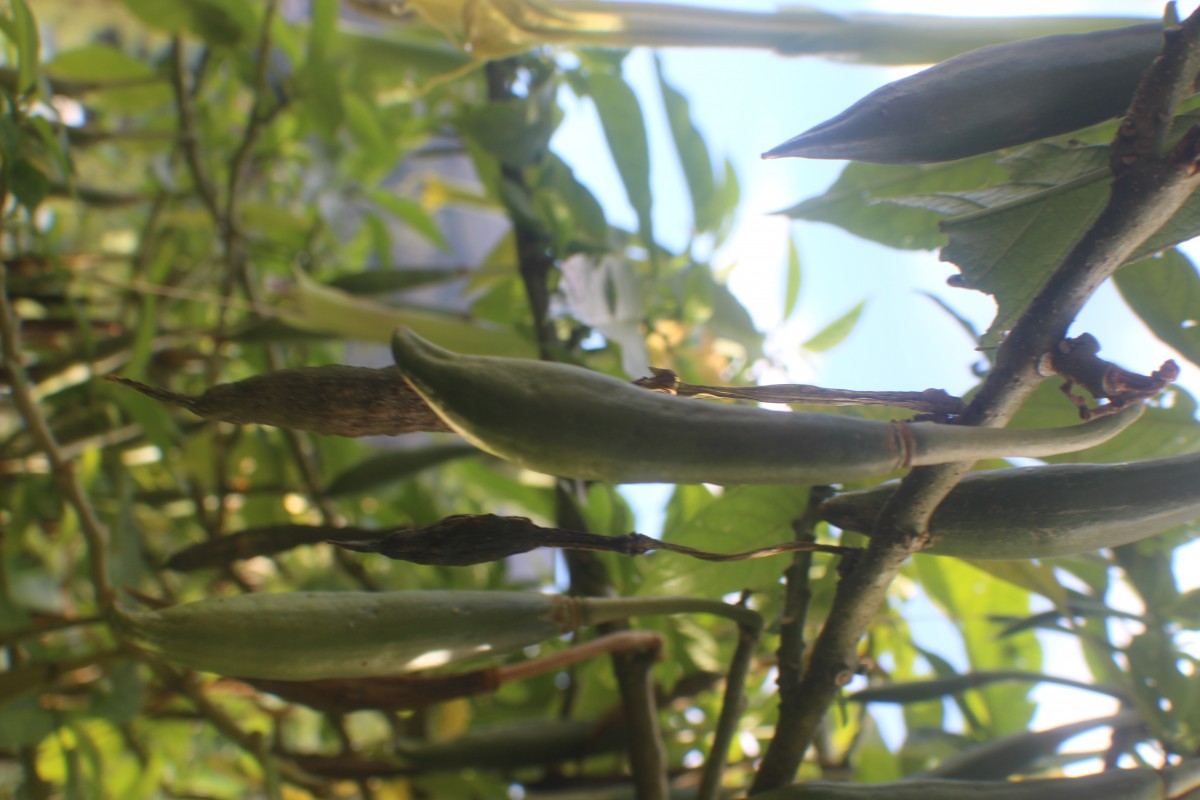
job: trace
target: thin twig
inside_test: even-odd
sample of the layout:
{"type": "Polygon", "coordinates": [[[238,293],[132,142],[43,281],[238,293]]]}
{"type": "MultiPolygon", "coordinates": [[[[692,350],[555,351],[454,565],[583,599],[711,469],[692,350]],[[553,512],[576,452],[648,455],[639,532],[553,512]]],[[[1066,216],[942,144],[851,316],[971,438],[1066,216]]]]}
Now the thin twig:
{"type": "MultiPolygon", "coordinates": [[[[563,528],[538,526],[526,517],[488,515],[454,515],[420,529],[403,529],[387,534],[363,538],[361,529],[346,532],[355,539],[327,537],[330,542],[348,550],[381,554],[393,559],[434,566],[468,566],[491,562],[544,547],[575,551],[610,552],[632,557],[661,550],[712,562],[732,562],[773,556],[786,553],[813,552],[847,555],[859,552],[856,548],[805,541],[793,541],[736,553],[714,553],[668,542],[635,532],[617,537],[563,528]]],[[[298,541],[312,541],[313,536],[299,535],[293,538],[298,541]]]]}
{"type": "Polygon", "coordinates": [[[662,655],[658,648],[625,653],[613,653],[614,672],[621,687],[623,716],[630,739],[629,754],[632,774],[638,800],[667,800],[669,793],[666,753],[658,718],[658,711],[653,682],[653,665],[662,655]]]}
{"type": "MultiPolygon", "coordinates": [[[[549,360],[557,342],[553,329],[549,323],[549,306],[550,296],[547,282],[556,265],[550,249],[554,246],[543,234],[526,223],[520,215],[510,212],[509,216],[513,229],[519,269],[533,320],[539,355],[543,360],[549,360]]],[[[510,100],[514,97],[512,89],[514,69],[518,62],[514,59],[488,62],[485,67],[489,99],[495,102],[510,100]]],[[[518,196],[527,197],[531,192],[521,169],[510,164],[500,163],[501,178],[518,196]]]]}
{"type": "Polygon", "coordinates": [[[198,195],[210,214],[215,218],[219,218],[221,213],[216,191],[202,163],[199,148],[199,139],[196,127],[195,112],[190,89],[185,85],[185,76],[188,72],[183,37],[176,35],[173,40],[171,48],[172,66],[170,72],[177,113],[180,125],[180,144],[198,195]]]}
{"type": "MultiPolygon", "coordinates": [[[[809,699],[799,691],[804,670],[804,656],[806,645],[804,631],[810,597],[809,574],[812,563],[812,554],[803,550],[796,553],[786,574],[786,586],[778,649],[779,720],[776,725],[776,731],[764,757],[763,770],[779,774],[794,774],[802,761],[809,742],[795,732],[804,730],[810,710],[809,699]]],[[[811,543],[815,537],[814,530],[820,520],[818,506],[833,493],[830,487],[813,487],[809,492],[805,513],[793,525],[797,543],[811,543]]]]}
{"type": "Polygon", "coordinates": [[[748,626],[738,626],[738,641],[725,682],[725,691],[711,746],[702,770],[701,782],[696,792],[696,800],[716,800],[720,793],[728,754],[744,709],[745,699],[745,686],[757,647],[761,630],[748,626]]]}
{"type": "Polygon", "coordinates": [[[53,475],[61,493],[76,513],[88,547],[90,573],[98,605],[103,609],[112,605],[114,598],[108,575],[108,533],[89,500],[78,477],[75,461],[64,455],[41,409],[33,397],[33,387],[25,371],[19,336],[19,323],[7,296],[6,267],[0,261],[0,344],[7,367],[7,375],[14,403],[24,419],[28,430],[48,461],[53,475]]]}
{"type": "Polygon", "coordinates": [[[91,616],[55,619],[30,626],[6,632],[0,636],[0,648],[12,646],[25,639],[36,637],[52,632],[97,624],[105,621],[103,616],[91,616]]]}
{"type": "MultiPolygon", "coordinates": [[[[628,748],[634,768],[634,780],[639,800],[665,798],[667,789],[664,747],[657,720],[657,704],[647,685],[651,678],[651,663],[635,663],[630,656],[614,654],[610,660],[616,678],[629,739],[628,748]]],[[[569,572],[571,593],[583,596],[603,596],[611,590],[611,581],[604,565],[595,552],[574,550],[565,553],[569,572]]],[[[559,479],[555,489],[556,517],[559,524],[577,530],[586,529],[586,523],[569,491],[569,482],[559,479]]],[[[611,634],[629,629],[627,621],[618,621],[596,626],[601,634],[611,634]]],[[[569,691],[564,701],[564,711],[569,711],[576,692],[569,691]]]]}
{"type": "MultiPolygon", "coordinates": [[[[1043,379],[1038,370],[1039,361],[1063,340],[1071,322],[1095,289],[1178,210],[1200,184],[1196,161],[1200,133],[1191,130],[1171,153],[1161,154],[1158,145],[1170,124],[1177,99],[1190,87],[1200,58],[1200,13],[1198,9],[1179,27],[1164,31],[1164,52],[1145,75],[1113,147],[1115,177],[1109,201],[1097,220],[1077,243],[1027,309],[997,352],[996,365],[960,420],[964,424],[1002,427],[1043,379]]],[[[858,665],[857,644],[886,598],[887,589],[910,554],[920,548],[933,510],[973,465],[964,463],[916,469],[905,478],[879,517],[869,545],[839,584],[827,621],[814,646],[811,661],[796,693],[806,698],[804,717],[787,735],[796,739],[792,747],[806,749],[840,688],[852,677],[858,665]]],[[[760,792],[792,782],[796,772],[777,761],[765,759],[751,791],[760,792]]]]}
{"type": "Polygon", "coordinates": [[[960,415],[966,406],[960,398],[955,397],[940,389],[927,389],[923,391],[878,391],[833,389],[803,384],[783,384],[747,387],[724,387],[683,383],[673,370],[651,367],[652,377],[635,380],[635,384],[654,391],[682,396],[745,400],[766,403],[842,406],[880,406],[911,409],[941,416],[960,415]]]}

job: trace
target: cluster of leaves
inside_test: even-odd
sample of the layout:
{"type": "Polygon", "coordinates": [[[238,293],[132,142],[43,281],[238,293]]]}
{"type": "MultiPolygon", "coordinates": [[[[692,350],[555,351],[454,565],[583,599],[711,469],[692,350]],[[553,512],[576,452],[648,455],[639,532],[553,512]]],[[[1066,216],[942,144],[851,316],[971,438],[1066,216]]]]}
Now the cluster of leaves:
{"type": "MultiPolygon", "coordinates": [[[[332,527],[384,531],[461,514],[516,514],[568,528],[623,535],[634,527],[627,501],[611,486],[568,487],[515,471],[448,440],[403,441],[401,450],[275,428],[203,423],[97,377],[111,372],[185,393],[280,368],[347,361],[350,342],[383,342],[402,323],[454,350],[561,358],[614,374],[642,361],[670,368],[694,383],[737,382],[762,345],[746,313],[701,259],[729,230],[739,191],[730,168],[715,165],[682,97],[659,70],[658,87],[693,209],[693,244],[675,253],[656,241],[643,108],[622,75],[620,50],[521,55],[486,65],[465,54],[440,21],[374,29],[345,23],[334,0],[315,0],[310,21],[286,20],[275,0],[132,0],[79,4],[15,1],[2,26],[12,66],[3,76],[4,292],[21,321],[22,362],[6,359],[6,383],[36,401],[35,412],[0,409],[0,632],[9,666],[0,679],[0,780],[31,796],[242,796],[286,790],[320,795],[482,797],[627,783],[618,679],[599,661],[505,685],[493,694],[414,708],[339,705],[332,686],[281,697],[226,677],[191,675],[122,648],[98,620],[97,559],[108,562],[107,581],[148,601],[180,602],[239,591],[512,588],[550,579],[500,562],[463,568],[420,567],[353,555],[324,544],[332,527]],[[594,102],[637,226],[631,232],[609,224],[603,206],[550,148],[564,91],[594,102]],[[89,508],[108,531],[102,554],[90,533],[89,508]],[[192,545],[208,545],[206,561],[172,558],[192,545]],[[29,424],[29,412],[44,422],[50,441],[29,424]],[[86,505],[62,487],[79,481],[86,505]]],[[[1083,641],[1093,676],[1138,712],[1113,753],[1149,738],[1176,752],[1194,751],[1200,723],[1187,679],[1194,665],[1175,640],[1195,619],[1197,600],[1170,581],[1173,550],[1194,532],[1180,529],[1137,547],[1045,564],[916,559],[904,573],[954,624],[969,674],[912,640],[901,592],[878,619],[868,644],[871,683],[901,684],[858,700],[903,702],[907,739],[897,753],[886,748],[863,705],[831,717],[807,774],[853,768],[861,781],[907,776],[988,742],[1025,731],[1036,709],[1028,690],[1045,666],[1037,628],[1063,630],[1083,641]],[[1121,641],[1105,598],[1122,579],[1146,600],[1138,634],[1121,641]],[[952,697],[963,723],[937,699],[952,697]]],[[[938,247],[964,269],[964,283],[997,294],[1004,326],[1103,201],[1103,146],[1043,146],[934,167],[849,166],[829,192],[792,210],[896,247],[938,247]]],[[[728,623],[685,618],[647,625],[664,635],[667,658],[655,669],[667,763],[682,771],[704,753],[721,704],[713,676],[726,671],[735,642],[728,623]]],[[[783,615],[778,558],[704,565],[670,553],[634,560],[595,554],[568,559],[572,589],[717,598],[740,591],[771,621],[783,615]]],[[[797,487],[675,487],[662,535],[672,543],[718,553],[788,541],[807,501],[797,487]]],[[[1122,272],[1120,289],[1159,337],[1195,363],[1200,357],[1194,316],[1200,278],[1183,255],[1171,250],[1122,272]]],[[[1177,390],[1138,429],[1085,456],[1088,460],[1138,459],[1195,448],[1194,400],[1177,390]]],[[[728,784],[745,786],[776,720],[769,641],[754,664],[728,784]]],[[[953,776],[991,777],[1033,772],[1053,757],[1064,733],[959,761],[953,776]]],[[[818,556],[808,578],[810,620],[824,618],[838,581],[834,563],[818,556]]],[[[1073,410],[1048,386],[1024,409],[1028,425],[1068,424],[1073,410]]],[[[1144,251],[1154,253],[1197,232],[1182,217],[1144,251]]],[[[552,641],[527,658],[564,648],[552,641]]]]}

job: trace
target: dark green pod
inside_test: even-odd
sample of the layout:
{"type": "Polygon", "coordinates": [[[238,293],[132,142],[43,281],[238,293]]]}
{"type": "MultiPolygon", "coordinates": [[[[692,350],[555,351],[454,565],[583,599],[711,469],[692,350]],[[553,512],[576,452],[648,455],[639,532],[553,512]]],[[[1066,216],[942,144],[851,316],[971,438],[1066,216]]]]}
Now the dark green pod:
{"type": "Polygon", "coordinates": [[[872,92],[845,111],[763,154],[764,158],[793,157],[854,160],[886,164],[932,163],[959,159],[1071,132],[1124,114],[1144,70],[1149,67],[1162,45],[1162,25],[1150,23],[1089,33],[1056,35],[985,47],[965,53],[872,92]]]}
{"type": "MultiPolygon", "coordinates": [[[[932,545],[923,552],[977,559],[1027,559],[1074,555],[1137,541],[1200,517],[1200,452],[1187,455],[1122,464],[1074,464],[1003,469],[969,474],[946,498],[931,517],[932,545]]],[[[820,505],[822,517],[838,527],[869,533],[878,514],[898,484],[889,481],[867,490],[840,494],[820,505]]]]}
{"type": "Polygon", "coordinates": [[[754,795],[754,800],[1095,800],[1099,798],[1117,800],[1167,800],[1174,795],[1165,794],[1162,773],[1151,769],[1112,770],[1077,778],[1057,778],[1016,781],[996,780],[914,779],[872,784],[859,784],[825,781],[808,782],[754,795]]]}

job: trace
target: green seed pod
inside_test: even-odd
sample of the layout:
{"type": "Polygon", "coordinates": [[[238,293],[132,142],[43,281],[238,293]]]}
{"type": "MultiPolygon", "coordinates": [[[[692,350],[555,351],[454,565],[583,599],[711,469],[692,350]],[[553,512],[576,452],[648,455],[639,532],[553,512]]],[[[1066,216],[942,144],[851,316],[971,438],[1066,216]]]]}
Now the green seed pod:
{"type": "Polygon", "coordinates": [[[1074,131],[1122,115],[1131,101],[1143,71],[1150,66],[1163,43],[1163,28],[1157,22],[1128,27],[1077,34],[1056,35],[985,47],[959,55],[923,71],[877,89],[841,113],[765,153],[763,158],[794,157],[854,160],[886,164],[932,163],[959,159],[1074,131]]]}
{"type": "Polygon", "coordinates": [[[388,675],[433,668],[478,656],[503,655],[583,627],[638,615],[687,612],[718,613],[751,623],[760,619],[754,611],[716,602],[690,598],[579,598],[523,592],[479,591],[396,591],[392,592],[309,592],[248,594],[208,599],[155,611],[112,610],[109,621],[120,637],[184,666],[241,678],[308,680],[388,675]]]}
{"type": "Polygon", "coordinates": [[[497,357],[457,355],[404,330],[392,342],[397,361],[412,386],[455,432],[489,453],[545,474],[618,483],[817,484],[884,475],[906,467],[1005,456],[1041,456],[1084,449],[1113,437],[1143,413],[1139,405],[1110,416],[1068,428],[1033,430],[990,429],[926,423],[881,422],[827,414],[779,412],[764,409],[714,404],[648,391],[608,376],[571,365],[497,357]]]}
{"type": "MultiPolygon", "coordinates": [[[[1125,464],[1075,464],[1015,468],[972,473],[953,489],[933,514],[930,524],[932,544],[922,552],[976,559],[1024,559],[1074,555],[1143,539],[1200,517],[1200,452],[1186,455],[1125,464]]],[[[866,490],[837,495],[820,506],[821,517],[841,528],[869,533],[877,516],[898,485],[894,480],[866,490]]]]}
{"type": "Polygon", "coordinates": [[[754,800],[1095,800],[1100,797],[1124,800],[1167,800],[1160,772],[1152,769],[1111,770],[1113,771],[1076,778],[1035,779],[1018,781],[994,780],[915,779],[873,784],[857,784],[823,781],[815,781],[782,788],[754,795],[754,800]]]}

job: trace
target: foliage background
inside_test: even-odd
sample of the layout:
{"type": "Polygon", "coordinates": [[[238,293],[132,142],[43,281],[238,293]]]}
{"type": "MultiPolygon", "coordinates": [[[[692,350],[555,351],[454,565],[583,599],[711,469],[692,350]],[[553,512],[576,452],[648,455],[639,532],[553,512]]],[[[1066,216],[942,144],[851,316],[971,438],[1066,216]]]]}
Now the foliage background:
{"type": "MultiPolygon", "coordinates": [[[[539,350],[623,377],[638,362],[670,367],[696,383],[751,383],[763,336],[709,263],[738,207],[737,179],[691,124],[686,99],[661,85],[695,229],[685,247],[663,248],[655,224],[642,113],[621,71],[622,52],[584,49],[531,54],[487,69],[473,64],[438,31],[421,25],[338,33],[335,2],[314,2],[315,26],[289,21],[272,3],[127,1],[120,3],[37,2],[42,48],[21,24],[30,9],[15,2],[8,17],[9,83],[4,139],[6,291],[23,322],[21,337],[40,408],[108,531],[112,584],[178,602],[249,589],[496,588],[553,579],[501,563],[463,569],[421,568],[310,546],[187,573],[161,567],[181,547],[272,524],[426,525],[454,513],[515,513],[562,524],[563,488],[428,437],[397,453],[384,443],[308,436],[278,428],[205,423],[95,378],[110,371],[185,393],[285,367],[380,357],[350,340],[384,341],[401,320],[454,349],[530,356],[539,350]],[[594,102],[634,219],[626,229],[609,225],[604,208],[550,147],[564,95],[594,102]],[[314,310],[311,281],[352,291],[333,314],[314,310]],[[82,107],[84,124],[55,125],[82,107]],[[395,310],[375,318],[381,299],[395,310]]],[[[562,766],[510,765],[490,770],[478,753],[441,770],[411,748],[504,724],[569,717],[610,726],[618,692],[604,662],[508,686],[492,696],[400,714],[323,715],[214,676],[172,676],[120,653],[104,627],[87,624],[96,610],[86,537],[22,419],[5,406],[0,502],[4,560],[1,624],[10,665],[0,686],[0,779],[24,796],[244,796],[251,791],[376,796],[493,796],[579,788],[626,772],[620,753],[562,766]],[[276,787],[281,762],[306,766],[318,785],[276,787]]],[[[1157,763],[1194,748],[1193,658],[1182,645],[1197,601],[1170,585],[1172,549],[1194,535],[1188,528],[1118,552],[1048,564],[1014,562],[988,568],[932,557],[912,561],[865,643],[871,684],[958,675],[965,665],[913,642],[904,603],[923,595],[952,625],[968,670],[1055,671],[1031,630],[1044,626],[1083,640],[1093,679],[1119,686],[1149,732],[1116,740],[1107,758],[1157,763]],[[1147,609],[1125,629],[1109,625],[1108,593],[1126,582],[1147,609]]],[[[889,749],[861,703],[836,708],[803,775],[877,781],[914,774],[974,745],[1025,731],[1035,711],[1027,680],[975,681],[979,688],[903,707],[903,743],[889,749]]],[[[918,195],[1012,181],[1008,166],[989,154],[973,165],[926,168],[849,167],[831,193],[792,212],[889,245],[939,245],[938,218],[918,195]],[[910,196],[905,206],[873,202],[884,193],[910,196]]],[[[726,669],[734,642],[729,624],[685,617],[649,624],[666,635],[666,658],[656,669],[668,763],[679,771],[703,760],[721,697],[701,679],[726,669]]],[[[793,487],[677,488],[667,506],[663,536],[690,546],[726,552],[789,539],[804,498],[793,487]]],[[[600,557],[616,593],[721,596],[746,590],[769,621],[780,616],[776,559],[705,566],[665,553],[636,561],[600,557]]],[[[1196,363],[1194,266],[1176,253],[1124,273],[1118,283],[1145,321],[1184,358],[1196,363]]],[[[1179,389],[1142,424],[1156,435],[1121,438],[1088,460],[1131,459],[1195,449],[1194,401],[1179,389]]],[[[775,720],[769,635],[756,663],[726,783],[744,788],[775,720]]],[[[635,524],[625,498],[611,487],[593,486],[571,504],[578,520],[599,533],[625,533],[635,524]]],[[[1062,183],[1092,165],[1073,151],[1044,147],[1026,152],[1019,167],[1062,183]]],[[[820,625],[837,579],[832,560],[816,558],[809,626],[820,625]]],[[[1047,385],[1021,421],[1036,425],[1069,422],[1072,413],[1047,385]]],[[[1056,741],[1005,762],[1006,774],[1056,768],[1056,741]]],[[[855,319],[830,313],[831,325],[808,340],[810,352],[834,347],[855,319]]],[[[785,258],[784,310],[793,308],[802,282],[798,254],[785,258]]],[[[1182,223],[1174,241],[1196,232],[1182,223]]]]}

